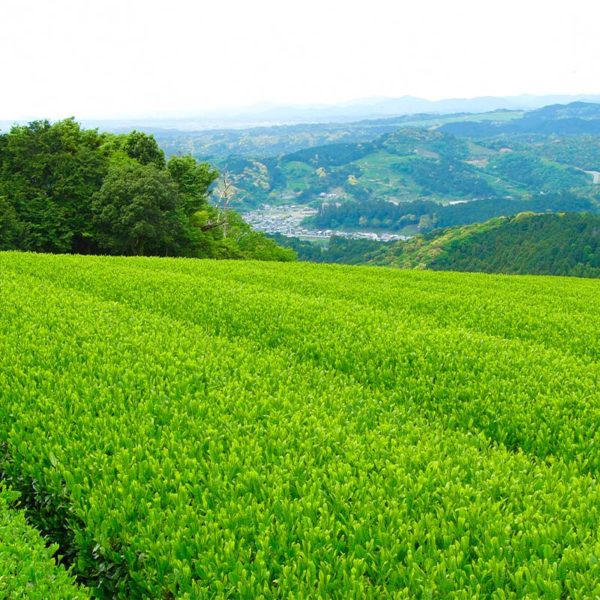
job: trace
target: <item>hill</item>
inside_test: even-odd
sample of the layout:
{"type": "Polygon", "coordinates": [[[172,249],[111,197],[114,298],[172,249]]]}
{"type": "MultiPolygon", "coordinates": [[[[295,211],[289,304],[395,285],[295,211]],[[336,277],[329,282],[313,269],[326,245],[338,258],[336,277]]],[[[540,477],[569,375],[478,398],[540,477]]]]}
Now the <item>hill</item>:
{"type": "Polygon", "coordinates": [[[534,214],[525,213],[510,217],[501,217],[479,224],[450,228],[414,238],[408,241],[389,244],[372,254],[370,261],[375,264],[390,265],[405,268],[423,268],[436,270],[473,271],[496,273],[567,275],[591,277],[600,277],[600,216],[585,214],[534,214]]]}
{"type": "Polygon", "coordinates": [[[577,102],[525,111],[498,110],[480,114],[418,114],[348,123],[307,124],[247,129],[197,132],[156,131],[157,139],[168,155],[191,153],[198,158],[211,158],[223,172],[227,172],[238,189],[239,209],[247,212],[263,205],[303,204],[318,207],[324,204],[381,201],[396,203],[415,201],[433,201],[441,204],[484,199],[520,199],[536,193],[577,190],[585,196],[595,192],[593,185],[600,183],[600,146],[599,141],[600,105],[592,102],[577,102]]]}
{"type": "Polygon", "coordinates": [[[452,110],[437,111],[415,110],[408,114],[398,113],[394,116],[382,116],[335,122],[274,123],[238,128],[207,128],[201,124],[188,123],[186,127],[176,121],[161,123],[139,121],[119,123],[91,122],[95,127],[124,134],[133,128],[154,135],[167,155],[191,154],[198,160],[218,161],[234,155],[256,159],[279,156],[300,150],[335,143],[353,143],[371,141],[377,136],[393,132],[402,127],[440,128],[444,132],[459,136],[483,138],[506,134],[536,133],[546,135],[589,134],[598,132],[598,96],[588,102],[568,102],[568,98],[548,98],[560,103],[546,106],[524,102],[520,104],[480,104],[478,109],[465,112],[469,107],[454,105],[452,110]]]}
{"type": "Polygon", "coordinates": [[[510,122],[460,122],[444,124],[440,127],[445,132],[460,136],[477,137],[491,137],[503,134],[536,133],[546,135],[550,134],[561,135],[600,134],[600,104],[595,102],[575,102],[568,104],[556,104],[529,111],[523,114],[521,118],[510,122]]]}
{"type": "Polygon", "coordinates": [[[600,495],[597,415],[600,366],[599,282],[590,280],[441,273],[301,264],[179,259],[89,257],[0,253],[0,400],[1,472],[4,483],[22,492],[32,524],[44,530],[96,598],[301,597],[414,597],[427,593],[441,597],[593,597],[599,594],[600,566],[597,560],[600,495]]]}
{"type": "Polygon", "coordinates": [[[365,119],[359,121],[339,123],[312,123],[251,127],[239,129],[210,129],[199,131],[185,131],[145,126],[137,127],[149,134],[153,134],[168,156],[182,154],[191,154],[199,160],[219,161],[232,155],[259,159],[282,155],[304,149],[334,143],[352,143],[370,141],[382,134],[392,132],[402,127],[422,127],[433,128],[448,123],[473,120],[480,121],[491,120],[495,122],[520,118],[524,114],[520,111],[499,110],[483,114],[458,113],[449,115],[433,114],[414,114],[403,116],[365,119]]]}
{"type": "MultiPolygon", "coordinates": [[[[303,125],[349,123],[367,119],[372,120],[405,117],[427,114],[442,117],[459,113],[468,114],[480,114],[501,110],[519,111],[530,110],[557,103],[565,104],[579,101],[600,102],[600,96],[587,94],[567,95],[526,95],[499,97],[489,96],[469,98],[452,98],[434,101],[416,97],[407,96],[396,98],[368,98],[331,105],[306,105],[286,106],[266,103],[254,106],[215,110],[204,110],[200,113],[189,113],[152,118],[86,119],[84,123],[88,127],[119,133],[134,129],[152,133],[161,130],[176,130],[180,133],[218,130],[235,130],[283,125],[303,125]]],[[[16,122],[0,120],[0,130],[9,130],[16,122]]]]}
{"type": "Polygon", "coordinates": [[[423,200],[445,203],[460,200],[491,198],[521,197],[534,192],[567,190],[577,188],[589,191],[593,188],[593,176],[581,169],[533,154],[523,144],[516,150],[493,144],[477,144],[437,130],[417,128],[401,128],[368,141],[355,143],[338,143],[304,149],[278,157],[259,159],[232,156],[219,163],[222,170],[229,172],[242,194],[246,208],[267,204],[303,203],[319,206],[323,203],[335,204],[350,201],[384,200],[395,203],[423,200]]]}

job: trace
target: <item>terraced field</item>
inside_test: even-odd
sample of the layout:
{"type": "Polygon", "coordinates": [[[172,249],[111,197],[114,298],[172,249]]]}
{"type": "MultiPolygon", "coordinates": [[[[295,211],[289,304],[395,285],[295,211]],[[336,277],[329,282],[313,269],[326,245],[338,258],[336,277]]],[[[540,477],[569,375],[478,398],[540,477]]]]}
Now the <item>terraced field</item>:
{"type": "Polygon", "coordinates": [[[590,280],[420,272],[315,265],[132,258],[103,258],[0,253],[0,435],[4,483],[20,493],[31,523],[60,545],[60,554],[92,595],[105,598],[415,597],[430,598],[588,598],[600,596],[600,431],[600,282],[590,280]]]}

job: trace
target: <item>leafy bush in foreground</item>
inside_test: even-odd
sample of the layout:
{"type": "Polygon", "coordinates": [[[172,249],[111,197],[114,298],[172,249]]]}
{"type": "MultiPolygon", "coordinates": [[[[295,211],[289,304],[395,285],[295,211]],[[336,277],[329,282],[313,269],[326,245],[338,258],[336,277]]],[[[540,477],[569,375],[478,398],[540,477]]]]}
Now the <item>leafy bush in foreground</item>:
{"type": "Polygon", "coordinates": [[[17,495],[0,487],[0,597],[14,599],[67,600],[88,598],[88,594],[75,586],[74,581],[62,567],[56,567],[52,556],[57,547],[46,547],[38,532],[31,528],[26,522],[22,512],[11,509],[10,505],[17,495]]]}

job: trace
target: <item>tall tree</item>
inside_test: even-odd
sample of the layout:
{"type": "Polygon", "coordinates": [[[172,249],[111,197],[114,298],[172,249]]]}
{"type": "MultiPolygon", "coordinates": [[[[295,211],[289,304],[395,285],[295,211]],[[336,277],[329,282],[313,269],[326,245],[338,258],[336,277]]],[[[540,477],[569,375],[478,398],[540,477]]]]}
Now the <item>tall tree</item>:
{"type": "Polygon", "coordinates": [[[100,134],[95,130],[83,130],[72,118],[52,124],[43,120],[15,127],[7,134],[0,134],[0,249],[15,249],[48,252],[172,255],[241,258],[259,251],[266,256],[263,239],[251,243],[244,237],[245,249],[241,249],[242,238],[225,240],[225,228],[232,213],[213,206],[208,199],[211,186],[219,174],[209,164],[200,164],[192,157],[174,157],[167,163],[153,136],[135,131],[126,135],[100,134]]]}
{"type": "Polygon", "coordinates": [[[191,156],[173,156],[168,162],[167,167],[172,179],[177,186],[182,205],[187,215],[191,216],[196,212],[206,207],[208,200],[209,190],[212,184],[218,178],[218,171],[212,167],[207,163],[199,163],[191,156]]]}
{"type": "Polygon", "coordinates": [[[166,165],[164,153],[160,148],[153,136],[145,133],[134,130],[125,137],[123,149],[128,156],[136,160],[143,165],[154,164],[158,169],[163,169],[166,165]]]}
{"type": "Polygon", "coordinates": [[[185,228],[185,216],[180,206],[177,190],[168,173],[151,165],[126,165],[112,167],[98,193],[93,198],[93,221],[100,250],[113,254],[136,255],[175,255],[183,252],[188,241],[185,228]]]}
{"type": "Polygon", "coordinates": [[[11,250],[19,247],[20,239],[24,232],[23,224],[19,222],[16,212],[10,203],[5,198],[0,196],[0,250],[11,250]]]}
{"type": "Polygon", "coordinates": [[[15,127],[5,136],[0,144],[0,193],[8,199],[16,212],[18,219],[28,225],[19,246],[26,250],[57,252],[84,251],[89,243],[89,226],[91,221],[90,198],[100,187],[108,169],[108,159],[100,150],[102,139],[96,130],[84,130],[71,118],[51,125],[48,121],[36,121],[27,126],[15,127]]]}

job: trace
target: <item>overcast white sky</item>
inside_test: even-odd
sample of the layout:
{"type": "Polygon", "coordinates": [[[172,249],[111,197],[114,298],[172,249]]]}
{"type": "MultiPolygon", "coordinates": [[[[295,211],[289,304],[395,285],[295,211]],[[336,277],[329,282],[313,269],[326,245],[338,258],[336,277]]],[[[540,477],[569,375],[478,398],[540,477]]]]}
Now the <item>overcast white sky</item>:
{"type": "Polygon", "coordinates": [[[431,99],[529,93],[600,93],[600,0],[169,0],[0,0],[0,120],[21,118],[174,116],[181,112],[200,115],[203,109],[250,105],[264,102],[282,104],[335,103],[363,97],[415,95],[431,99]]]}

